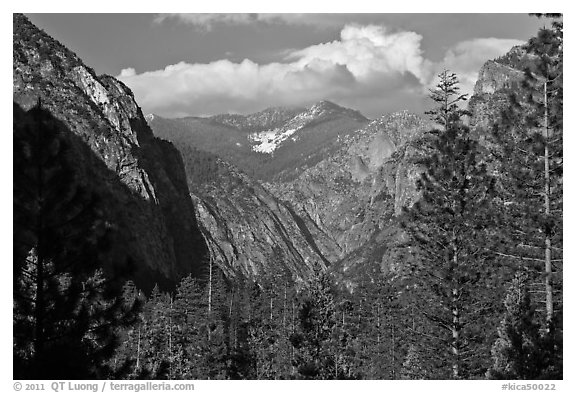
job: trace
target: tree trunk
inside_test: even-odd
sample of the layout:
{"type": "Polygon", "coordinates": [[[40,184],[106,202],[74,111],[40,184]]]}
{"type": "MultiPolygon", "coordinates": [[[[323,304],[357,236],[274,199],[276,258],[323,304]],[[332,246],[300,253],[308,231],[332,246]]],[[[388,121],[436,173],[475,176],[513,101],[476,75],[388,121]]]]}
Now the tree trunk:
{"type": "Polygon", "coordinates": [[[137,346],[136,363],[136,367],[135,365],[136,370],[138,370],[140,366],[140,357],[141,339],[141,328],[139,325],[138,330],[138,337],[137,346]]]}
{"type": "MultiPolygon", "coordinates": [[[[551,248],[551,235],[548,226],[545,230],[545,268],[546,306],[546,328],[548,332],[553,316],[553,298],[552,275],[551,248]]],[[[549,145],[548,147],[549,139],[548,111],[547,88],[547,80],[544,84],[544,152],[545,174],[545,184],[544,197],[546,221],[550,220],[550,178],[549,145]]]]}
{"type": "Polygon", "coordinates": [[[208,308],[207,312],[208,320],[208,340],[210,343],[211,339],[211,329],[210,325],[211,321],[212,297],[212,284],[213,270],[212,272],[213,264],[212,257],[210,257],[209,270],[208,296],[208,308]]]}
{"type": "MultiPolygon", "coordinates": [[[[444,127],[445,127],[444,131],[448,131],[449,115],[449,102],[448,104],[449,99],[449,95],[445,93],[444,98],[444,110],[445,122],[444,127]]],[[[443,70],[443,81],[447,81],[447,74],[448,74],[447,70],[443,70]]]]}
{"type": "Polygon", "coordinates": [[[270,323],[272,323],[273,319],[273,298],[271,294],[270,299],[270,323]]]}
{"type": "Polygon", "coordinates": [[[452,344],[451,344],[453,356],[452,373],[454,379],[460,379],[460,339],[461,341],[460,332],[460,321],[459,306],[458,302],[459,292],[455,287],[452,291],[452,324],[451,328],[452,334],[452,344]]]}
{"type": "MultiPolygon", "coordinates": [[[[292,294],[291,305],[292,316],[291,321],[291,333],[294,334],[295,332],[295,309],[294,294],[292,294]]],[[[296,369],[294,365],[295,359],[295,355],[294,346],[290,344],[291,356],[291,364],[292,372],[293,376],[296,372],[296,369]]]]}
{"type": "Polygon", "coordinates": [[[380,357],[380,347],[381,333],[380,335],[381,329],[380,310],[380,304],[377,304],[377,342],[378,354],[380,357]]]}
{"type": "Polygon", "coordinates": [[[395,379],[395,333],[394,326],[392,323],[391,328],[391,346],[392,366],[392,379],[395,379]]]}
{"type": "Polygon", "coordinates": [[[285,284],[284,298],[283,303],[283,309],[282,313],[283,317],[283,332],[286,332],[286,311],[287,293],[287,284],[285,284]]]}
{"type": "Polygon", "coordinates": [[[172,378],[172,363],[173,359],[172,352],[172,319],[171,321],[172,315],[172,307],[173,303],[171,295],[170,298],[170,306],[168,318],[168,335],[169,341],[168,345],[169,355],[169,380],[173,379],[172,378]]]}
{"type": "MultiPolygon", "coordinates": [[[[453,356],[452,369],[452,375],[454,379],[460,379],[461,370],[460,369],[460,349],[461,339],[460,335],[461,331],[460,316],[460,295],[459,284],[457,277],[451,276],[451,300],[452,322],[451,326],[452,340],[451,347],[453,356]]],[[[458,258],[458,251],[456,234],[453,229],[452,240],[452,258],[453,270],[458,270],[459,261],[458,258]]]]}

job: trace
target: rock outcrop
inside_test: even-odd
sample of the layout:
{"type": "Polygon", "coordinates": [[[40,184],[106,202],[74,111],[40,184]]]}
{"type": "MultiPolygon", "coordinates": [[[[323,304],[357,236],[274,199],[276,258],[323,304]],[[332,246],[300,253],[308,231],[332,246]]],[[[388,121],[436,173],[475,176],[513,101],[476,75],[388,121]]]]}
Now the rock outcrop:
{"type": "Polygon", "coordinates": [[[300,218],[291,210],[290,206],[280,201],[260,184],[226,163],[217,160],[222,169],[218,182],[208,184],[194,191],[194,200],[198,222],[202,225],[213,260],[229,275],[241,274],[250,277],[273,275],[279,275],[292,280],[298,280],[306,277],[313,271],[314,267],[325,268],[327,264],[322,252],[316,245],[317,236],[312,236],[300,218]]]}
{"type": "Polygon", "coordinates": [[[396,218],[405,206],[410,206],[417,197],[415,181],[420,172],[413,160],[416,149],[414,143],[430,125],[419,117],[405,112],[399,112],[373,121],[367,126],[339,140],[339,149],[317,164],[307,169],[292,181],[266,184],[274,194],[294,207],[295,212],[302,218],[308,227],[317,228],[331,241],[327,242],[316,241],[327,259],[332,262],[334,270],[345,271],[354,266],[375,262],[386,270],[390,262],[383,252],[392,246],[393,237],[398,232],[392,229],[397,227],[396,218]]]}
{"type": "Polygon", "coordinates": [[[202,224],[214,260],[230,273],[237,271],[251,276],[282,270],[295,279],[305,277],[314,265],[327,266],[340,272],[369,261],[378,267],[388,269],[390,262],[384,254],[398,235],[396,219],[403,207],[412,204],[416,197],[415,180],[420,172],[412,161],[416,149],[414,143],[429,125],[419,117],[405,112],[389,115],[370,122],[358,112],[323,100],[289,118],[269,114],[291,112],[275,108],[252,115],[223,115],[212,117],[209,125],[205,119],[166,119],[156,116],[150,121],[157,134],[173,142],[184,154],[191,192],[195,195],[198,221],[202,224]],[[267,157],[259,173],[269,170],[268,182],[261,182],[224,161],[232,162],[248,170],[262,157],[251,158],[258,141],[250,140],[253,135],[267,134],[267,143],[277,142],[271,154],[260,154],[267,157]],[[199,153],[187,152],[191,147],[218,155],[218,171],[206,164],[192,163],[199,153]],[[196,184],[198,166],[205,166],[207,171],[216,173],[196,184]],[[206,143],[206,135],[217,134],[224,147],[206,143]],[[214,119],[227,124],[228,129],[214,128],[214,119]],[[241,144],[229,155],[226,146],[233,146],[232,142],[241,144]],[[289,130],[294,131],[286,138],[280,138],[289,130]],[[253,120],[264,119],[261,124],[253,120]],[[270,121],[273,117],[282,121],[270,121]]]}
{"type": "Polygon", "coordinates": [[[478,138],[482,140],[486,131],[484,129],[492,123],[494,119],[500,115],[500,111],[506,107],[509,103],[509,94],[519,89],[521,82],[524,78],[524,68],[531,66],[530,57],[522,46],[515,46],[507,54],[497,59],[487,61],[481,68],[474,88],[474,92],[469,102],[469,109],[472,113],[471,124],[478,138]]]}
{"type": "Polygon", "coordinates": [[[105,196],[108,218],[117,228],[114,258],[120,260],[130,257],[135,263],[134,278],[145,288],[157,282],[165,286],[173,285],[184,275],[201,272],[206,246],[196,223],[193,204],[190,199],[182,160],[177,150],[169,143],[155,138],[131,92],[124,84],[110,76],[98,76],[72,52],[32,24],[25,16],[15,14],[13,20],[13,101],[26,111],[40,100],[43,107],[51,112],[70,131],[71,139],[81,158],[77,168],[86,182],[105,196]]]}
{"type": "MultiPolygon", "coordinates": [[[[209,248],[212,260],[229,276],[241,275],[251,277],[278,275],[290,280],[299,280],[308,276],[314,267],[326,268],[328,261],[324,258],[323,251],[316,245],[322,237],[312,229],[307,228],[300,217],[287,204],[282,202],[258,182],[227,162],[208,152],[201,151],[188,144],[187,140],[177,132],[171,133],[168,128],[164,128],[166,134],[183,154],[189,186],[196,210],[196,216],[209,248]]],[[[171,121],[163,119],[165,126],[171,121]]]]}

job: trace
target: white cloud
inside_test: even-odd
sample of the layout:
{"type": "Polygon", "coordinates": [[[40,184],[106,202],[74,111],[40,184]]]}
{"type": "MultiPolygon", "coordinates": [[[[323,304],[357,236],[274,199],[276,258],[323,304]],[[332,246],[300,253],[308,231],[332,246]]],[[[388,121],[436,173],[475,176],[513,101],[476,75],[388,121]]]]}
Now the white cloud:
{"type": "Polygon", "coordinates": [[[306,64],[318,59],[345,66],[361,81],[366,80],[375,74],[411,73],[422,81],[429,79],[430,62],[424,59],[420,48],[421,36],[413,32],[402,32],[387,34],[385,27],[373,25],[364,26],[348,25],[341,30],[341,40],[312,46],[292,53],[288,58],[298,59],[298,64],[306,64]]]}
{"type": "Polygon", "coordinates": [[[119,77],[131,77],[136,75],[136,73],[135,69],[130,67],[131,68],[122,69],[120,74],[119,77]]]}
{"type": "Polygon", "coordinates": [[[438,64],[435,71],[440,71],[440,67],[448,69],[458,75],[460,82],[461,91],[464,93],[472,94],[474,85],[477,79],[479,70],[484,63],[488,60],[496,58],[506,53],[514,46],[523,44],[523,41],[512,39],[486,38],[478,38],[471,40],[463,41],[457,44],[446,52],[443,61],[438,64]]]}
{"type": "Polygon", "coordinates": [[[128,76],[124,69],[119,78],[132,88],[140,105],[147,111],[170,116],[177,116],[200,113],[204,114],[257,109],[269,105],[293,105],[310,99],[315,100],[334,94],[353,82],[353,77],[345,67],[337,66],[320,61],[310,63],[302,67],[292,64],[270,63],[263,66],[246,59],[240,63],[234,63],[228,60],[221,60],[206,64],[190,64],[182,62],[161,70],[128,76]]]}
{"type": "Polygon", "coordinates": [[[283,62],[258,64],[248,59],[238,62],[222,60],[204,64],[191,64],[183,62],[168,66],[164,69],[139,74],[132,68],[123,69],[118,78],[130,86],[145,112],[152,112],[167,116],[201,115],[228,112],[244,113],[257,111],[269,106],[282,105],[307,105],[321,99],[329,99],[361,110],[369,116],[375,116],[391,111],[405,108],[421,112],[426,99],[427,89],[433,83],[435,74],[445,67],[457,73],[461,79],[463,90],[471,89],[481,65],[487,60],[501,55],[518,42],[514,40],[480,39],[462,42],[447,51],[442,63],[433,63],[423,57],[420,44],[422,37],[414,32],[388,32],[384,27],[372,25],[347,25],[342,29],[339,40],[315,45],[288,53],[283,62]]]}

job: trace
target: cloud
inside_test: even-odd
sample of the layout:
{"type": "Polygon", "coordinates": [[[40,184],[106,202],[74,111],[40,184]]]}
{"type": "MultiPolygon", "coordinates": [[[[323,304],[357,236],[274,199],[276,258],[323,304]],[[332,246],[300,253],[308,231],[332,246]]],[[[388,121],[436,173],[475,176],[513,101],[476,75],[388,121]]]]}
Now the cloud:
{"type": "Polygon", "coordinates": [[[303,64],[319,59],[333,63],[346,65],[355,76],[361,81],[367,80],[375,74],[411,73],[422,81],[429,79],[429,74],[431,63],[423,58],[420,43],[423,37],[413,32],[401,32],[388,34],[384,27],[373,25],[364,26],[354,25],[346,25],[341,32],[340,40],[312,46],[289,54],[288,59],[298,59],[298,63],[303,64]]]}
{"type": "Polygon", "coordinates": [[[293,105],[311,100],[316,100],[332,95],[354,83],[354,77],[345,66],[340,66],[317,60],[302,67],[292,64],[270,63],[263,66],[246,59],[239,63],[234,63],[228,60],[221,60],[206,64],[189,64],[183,62],[169,66],[162,70],[130,75],[130,72],[122,71],[119,78],[130,86],[134,92],[140,105],[147,111],[169,116],[179,116],[195,114],[208,114],[232,111],[241,112],[247,110],[258,110],[264,105],[293,105]]]}
{"type": "Polygon", "coordinates": [[[270,106],[291,105],[306,106],[321,99],[329,99],[360,110],[368,116],[377,116],[394,110],[407,109],[421,112],[426,101],[427,89],[433,84],[435,75],[445,67],[460,75],[465,92],[471,89],[481,65],[487,60],[503,54],[512,46],[518,44],[517,40],[479,39],[462,42],[448,50],[442,62],[434,63],[425,58],[421,49],[422,36],[413,32],[389,32],[383,26],[369,25],[347,25],[341,30],[339,39],[288,52],[282,62],[259,64],[247,59],[237,63],[226,59],[207,63],[191,63],[181,62],[162,69],[138,74],[132,67],[122,70],[118,78],[130,86],[143,110],[170,117],[193,115],[205,115],[229,112],[246,113],[258,111],[270,106]]]}
{"type": "Polygon", "coordinates": [[[119,77],[125,77],[123,78],[131,77],[136,75],[136,73],[135,69],[130,67],[131,68],[122,69],[120,74],[119,77]]]}
{"type": "Polygon", "coordinates": [[[170,14],[160,14],[153,20],[157,23],[162,23],[167,20],[176,20],[180,22],[192,25],[205,30],[211,30],[215,24],[244,25],[254,22],[257,18],[257,14],[239,13],[232,14],[216,13],[184,14],[186,13],[172,13],[170,14]]]}
{"type": "Polygon", "coordinates": [[[231,13],[227,14],[221,13],[203,13],[199,14],[183,13],[166,13],[158,14],[154,19],[156,23],[162,23],[173,20],[194,26],[201,30],[211,31],[217,25],[246,25],[256,23],[270,24],[299,25],[313,26],[319,28],[343,26],[349,18],[349,16],[342,14],[286,13],[231,13]]]}
{"type": "Polygon", "coordinates": [[[480,38],[460,42],[447,51],[443,59],[436,67],[436,71],[441,71],[440,67],[448,69],[459,76],[461,92],[465,93],[472,94],[474,85],[477,79],[479,70],[484,63],[488,60],[496,58],[506,53],[514,46],[523,44],[525,42],[514,39],[480,38]]]}

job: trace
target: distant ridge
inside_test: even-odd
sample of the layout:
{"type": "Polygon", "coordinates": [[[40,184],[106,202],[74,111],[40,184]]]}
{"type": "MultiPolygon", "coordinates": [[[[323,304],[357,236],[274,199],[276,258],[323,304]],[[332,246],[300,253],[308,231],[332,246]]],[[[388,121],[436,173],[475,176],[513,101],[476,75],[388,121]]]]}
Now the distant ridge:
{"type": "Polygon", "coordinates": [[[186,139],[187,144],[214,154],[232,163],[248,174],[260,180],[268,181],[280,176],[289,178],[295,176],[304,167],[318,161],[336,146],[337,139],[354,132],[370,121],[358,111],[340,106],[332,102],[324,100],[312,105],[308,108],[297,108],[271,107],[256,113],[245,115],[236,115],[224,114],[204,118],[190,117],[151,122],[152,127],[157,135],[172,141],[186,139]]]}

